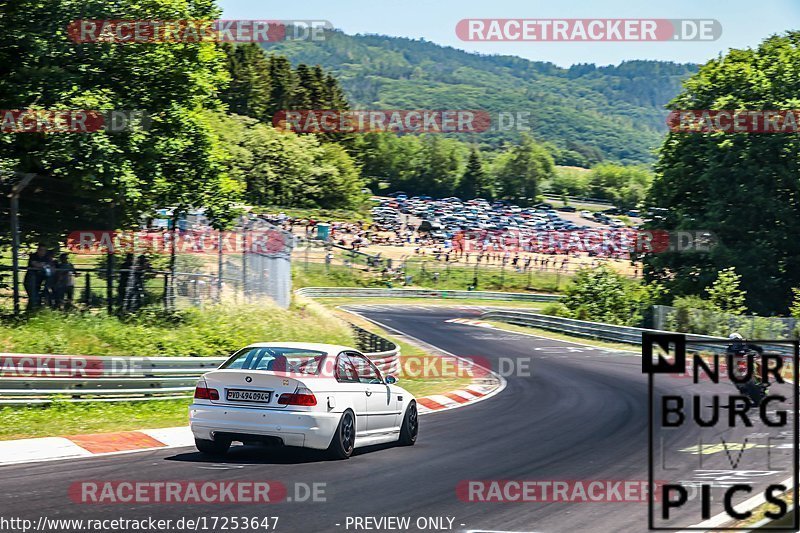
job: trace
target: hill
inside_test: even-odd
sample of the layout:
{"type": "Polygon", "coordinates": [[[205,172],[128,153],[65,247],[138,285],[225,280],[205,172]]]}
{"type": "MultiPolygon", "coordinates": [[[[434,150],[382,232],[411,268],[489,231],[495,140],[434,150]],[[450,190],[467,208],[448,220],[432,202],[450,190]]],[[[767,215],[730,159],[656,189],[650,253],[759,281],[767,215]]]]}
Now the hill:
{"type": "MultiPolygon", "coordinates": [[[[354,108],[415,109],[486,109],[492,112],[530,112],[534,138],[551,143],[562,151],[556,156],[559,164],[585,166],[602,158],[622,162],[653,162],[653,151],[659,145],[666,130],[664,105],[679,92],[682,80],[697,71],[697,65],[657,61],[626,61],[617,66],[574,65],[566,70],[548,62],[538,62],[511,56],[474,54],[422,40],[374,35],[347,35],[339,31],[327,31],[325,41],[289,41],[265,44],[266,51],[287,55],[293,63],[318,64],[336,75],[354,108]]],[[[513,139],[516,133],[490,131],[470,140],[493,148],[513,139]]]]}

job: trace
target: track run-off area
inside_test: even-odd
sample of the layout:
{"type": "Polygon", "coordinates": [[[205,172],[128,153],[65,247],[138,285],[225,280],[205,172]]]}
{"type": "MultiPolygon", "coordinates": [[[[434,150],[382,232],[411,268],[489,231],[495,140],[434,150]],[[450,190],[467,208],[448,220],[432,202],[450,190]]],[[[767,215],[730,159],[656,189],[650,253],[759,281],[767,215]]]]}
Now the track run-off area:
{"type": "MultiPolygon", "coordinates": [[[[51,525],[53,519],[167,519],[185,522],[172,530],[225,531],[217,517],[277,518],[277,522],[247,530],[300,532],[375,531],[631,532],[648,530],[647,498],[636,501],[489,501],[491,482],[526,481],[583,483],[623,481],[628,488],[648,481],[648,389],[640,355],[451,321],[462,318],[477,318],[477,308],[399,305],[352,305],[344,307],[374,322],[455,355],[484,361],[503,373],[507,385],[500,393],[467,407],[422,415],[417,445],[410,447],[382,446],[358,449],[348,461],[331,461],[316,452],[237,446],[223,459],[210,459],[187,447],[108,456],[14,465],[0,467],[0,506],[6,515],[30,520],[37,526],[45,516],[51,525]],[[267,481],[281,484],[288,492],[278,503],[89,503],[76,494],[76,487],[85,481],[104,482],[240,482],[267,481]],[[191,528],[185,526],[188,519],[201,521],[191,528]],[[484,482],[480,491],[469,481],[484,482]]],[[[766,428],[755,418],[752,427],[737,427],[723,434],[679,428],[658,436],[655,456],[661,481],[716,481],[712,514],[722,512],[721,494],[727,484],[743,480],[758,488],[791,477],[791,457],[779,440],[787,428],[766,428]]],[[[672,515],[677,530],[700,522],[700,502],[695,493],[692,500],[672,515]]],[[[702,390],[689,379],[665,376],[657,381],[656,394],[702,390]]],[[[772,391],[790,396],[790,385],[778,385],[772,391]]],[[[738,495],[735,504],[758,494],[738,495]]]]}

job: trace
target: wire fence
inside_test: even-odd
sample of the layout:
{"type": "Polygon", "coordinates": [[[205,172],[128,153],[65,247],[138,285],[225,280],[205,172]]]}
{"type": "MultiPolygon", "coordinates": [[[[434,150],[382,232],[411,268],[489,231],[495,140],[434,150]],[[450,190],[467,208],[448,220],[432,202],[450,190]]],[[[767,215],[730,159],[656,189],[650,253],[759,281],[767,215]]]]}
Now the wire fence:
{"type": "MultiPolygon", "coordinates": [[[[280,230],[269,229],[282,235],[279,244],[270,250],[263,250],[259,239],[269,227],[258,221],[248,221],[247,225],[226,234],[203,229],[208,235],[207,242],[228,243],[214,246],[149,247],[142,245],[127,245],[112,253],[91,246],[81,247],[70,241],[50,247],[44,246],[19,252],[21,260],[15,276],[10,247],[0,254],[0,313],[13,313],[15,297],[21,312],[29,312],[40,308],[71,309],[105,308],[110,313],[131,313],[147,306],[161,306],[166,309],[197,307],[226,300],[241,301],[254,297],[267,296],[283,307],[288,307],[291,297],[291,254],[293,239],[280,230]]],[[[172,232],[159,232],[178,242],[189,239],[194,243],[200,242],[197,230],[176,230],[172,232]]],[[[92,232],[106,236],[116,232],[92,232]]],[[[152,239],[152,231],[142,233],[152,239]]]]}
{"type": "Polygon", "coordinates": [[[484,256],[480,262],[475,255],[466,261],[461,257],[445,253],[434,255],[405,254],[393,257],[386,257],[380,254],[371,255],[354,249],[313,240],[303,240],[295,250],[294,263],[295,274],[301,286],[421,287],[446,290],[531,290],[558,291],[563,289],[578,270],[590,265],[571,262],[563,257],[542,255],[516,259],[508,258],[504,259],[502,255],[484,256]]]}

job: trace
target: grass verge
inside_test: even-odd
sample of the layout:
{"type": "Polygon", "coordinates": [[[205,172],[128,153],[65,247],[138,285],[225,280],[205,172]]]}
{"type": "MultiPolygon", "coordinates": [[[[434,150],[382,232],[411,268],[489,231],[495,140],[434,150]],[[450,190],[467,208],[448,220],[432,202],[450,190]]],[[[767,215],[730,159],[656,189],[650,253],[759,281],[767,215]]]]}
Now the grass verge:
{"type": "MultiPolygon", "coordinates": [[[[746,520],[730,525],[736,529],[731,529],[731,532],[739,530],[748,529],[766,518],[766,513],[769,512],[775,513],[776,507],[772,504],[766,503],[761,505],[752,511],[752,515],[746,520]]],[[[791,517],[793,512],[797,512],[796,508],[794,511],[789,512],[786,516],[771,524],[766,530],[772,529],[777,531],[779,527],[784,527],[786,532],[792,525],[791,517]]],[[[790,490],[777,498],[787,503],[787,507],[792,507],[794,491],[790,490]]]]}
{"type": "Polygon", "coordinates": [[[254,211],[260,214],[275,215],[283,213],[290,217],[302,219],[305,218],[323,222],[333,220],[340,222],[370,222],[372,202],[365,202],[360,208],[348,209],[303,208],[279,206],[263,206],[257,207],[254,211]]]}
{"type": "Polygon", "coordinates": [[[47,406],[11,407],[0,408],[0,440],[71,435],[182,426],[187,425],[190,399],[139,402],[89,402],[83,403],[55,402],[47,406]]]}
{"type": "Polygon", "coordinates": [[[64,313],[45,310],[22,320],[0,325],[0,352],[85,355],[158,356],[226,356],[249,343],[280,340],[307,341],[349,345],[353,342],[353,333],[344,321],[336,320],[321,306],[307,299],[298,298],[288,310],[267,302],[247,303],[227,303],[199,308],[193,308],[168,314],[159,309],[149,309],[134,317],[124,320],[99,312],[82,312],[64,313]]]}
{"type": "MultiPolygon", "coordinates": [[[[504,270],[492,267],[480,269],[477,273],[472,266],[450,266],[431,261],[423,262],[408,260],[405,273],[411,276],[411,285],[406,288],[419,288],[437,290],[467,290],[477,276],[478,290],[518,292],[536,291],[552,293],[564,290],[572,279],[573,273],[531,271],[527,273],[517,272],[510,268],[504,270]]],[[[295,287],[390,287],[398,288],[403,287],[402,281],[388,282],[379,270],[368,271],[364,266],[327,265],[318,263],[304,263],[301,258],[292,267],[293,283],[295,287]]]]}

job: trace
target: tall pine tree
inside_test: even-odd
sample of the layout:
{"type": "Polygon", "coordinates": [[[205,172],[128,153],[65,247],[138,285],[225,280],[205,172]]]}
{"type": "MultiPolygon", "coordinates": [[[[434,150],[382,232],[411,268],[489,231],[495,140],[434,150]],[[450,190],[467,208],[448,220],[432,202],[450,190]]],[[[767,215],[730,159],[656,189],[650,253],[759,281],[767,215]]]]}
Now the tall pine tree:
{"type": "Polygon", "coordinates": [[[271,118],[270,112],[271,90],[272,86],[270,78],[269,63],[261,47],[254,43],[236,46],[229,43],[223,43],[222,47],[226,54],[228,70],[231,78],[230,86],[220,93],[220,99],[227,104],[230,112],[237,114],[251,117],[261,121],[267,121],[271,118]]]}
{"type": "Polygon", "coordinates": [[[456,192],[458,196],[464,199],[471,199],[479,197],[488,198],[492,197],[488,182],[486,172],[484,171],[480,152],[474,146],[470,152],[465,171],[459,182],[456,192]]]}

